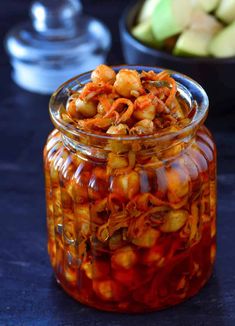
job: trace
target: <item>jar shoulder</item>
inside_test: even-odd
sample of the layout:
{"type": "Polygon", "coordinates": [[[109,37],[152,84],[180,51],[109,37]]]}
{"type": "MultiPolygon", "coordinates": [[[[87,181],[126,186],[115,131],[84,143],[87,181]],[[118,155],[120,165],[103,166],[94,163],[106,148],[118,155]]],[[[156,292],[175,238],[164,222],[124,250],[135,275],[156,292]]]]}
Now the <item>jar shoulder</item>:
{"type": "Polygon", "coordinates": [[[213,159],[217,160],[216,159],[217,153],[217,149],[215,140],[212,134],[209,129],[206,126],[202,126],[198,131],[196,135],[196,142],[199,146],[201,151],[206,153],[205,154],[212,152],[213,159]]]}

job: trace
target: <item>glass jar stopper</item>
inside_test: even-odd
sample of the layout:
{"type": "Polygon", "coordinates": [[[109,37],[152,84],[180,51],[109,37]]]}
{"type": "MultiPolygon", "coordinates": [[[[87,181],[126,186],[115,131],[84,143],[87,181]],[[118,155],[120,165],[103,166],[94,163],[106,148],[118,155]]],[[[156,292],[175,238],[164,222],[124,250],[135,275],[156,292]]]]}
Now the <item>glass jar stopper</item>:
{"type": "Polygon", "coordinates": [[[82,7],[80,1],[76,0],[42,0],[40,1],[34,1],[31,6],[30,10],[30,14],[32,21],[33,26],[36,31],[47,36],[53,36],[57,35],[59,36],[64,33],[66,37],[67,33],[72,31],[75,32],[77,20],[82,11],[82,7]]]}
{"type": "Polygon", "coordinates": [[[30,13],[31,21],[18,25],[9,32],[6,38],[6,48],[11,60],[13,68],[13,78],[18,85],[28,90],[48,94],[56,90],[58,86],[67,80],[83,72],[94,69],[98,65],[104,62],[110,46],[111,40],[109,31],[99,20],[84,15],[82,11],[82,6],[79,0],[38,0],[33,2],[30,8],[30,13]]]}

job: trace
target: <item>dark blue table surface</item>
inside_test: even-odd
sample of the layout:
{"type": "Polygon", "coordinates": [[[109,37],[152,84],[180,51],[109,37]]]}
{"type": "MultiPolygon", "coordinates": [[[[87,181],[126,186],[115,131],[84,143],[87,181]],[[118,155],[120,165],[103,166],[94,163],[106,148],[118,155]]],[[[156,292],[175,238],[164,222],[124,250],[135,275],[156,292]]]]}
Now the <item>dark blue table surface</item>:
{"type": "MultiPolygon", "coordinates": [[[[55,282],[49,262],[46,249],[46,238],[44,184],[42,162],[42,149],[49,132],[52,128],[48,114],[48,97],[29,93],[20,89],[10,79],[10,67],[2,45],[3,36],[10,27],[17,22],[24,20],[27,16],[28,0],[0,0],[0,242],[0,325],[9,325],[16,326],[20,325],[109,326],[116,326],[132,324],[137,326],[174,325],[196,326],[205,325],[221,326],[226,325],[235,325],[235,155],[235,104],[230,112],[224,112],[221,106],[221,116],[214,116],[212,107],[208,125],[214,134],[218,147],[218,251],[215,270],[211,280],[197,296],[181,305],[164,311],[143,315],[123,315],[100,312],[81,305],[65,294],[55,282]]],[[[119,0],[84,0],[84,5],[86,12],[103,19],[113,32],[113,48],[108,60],[112,64],[123,63],[119,41],[117,21],[127,2],[119,0]]]]}

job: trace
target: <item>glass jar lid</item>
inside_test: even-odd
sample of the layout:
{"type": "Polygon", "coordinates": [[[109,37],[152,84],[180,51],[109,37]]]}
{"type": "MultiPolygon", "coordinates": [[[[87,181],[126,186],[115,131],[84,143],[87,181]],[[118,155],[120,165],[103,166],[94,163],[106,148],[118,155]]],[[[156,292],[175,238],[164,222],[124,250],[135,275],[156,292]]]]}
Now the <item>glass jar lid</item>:
{"type": "Polygon", "coordinates": [[[13,69],[13,78],[18,85],[28,90],[48,94],[56,90],[59,85],[72,77],[85,71],[93,69],[98,65],[104,62],[110,46],[111,40],[110,34],[107,28],[98,20],[94,18],[86,16],[82,13],[82,7],[80,1],[76,0],[39,0],[33,2],[30,9],[31,22],[23,23],[13,28],[6,37],[6,49],[10,56],[13,69]]]}

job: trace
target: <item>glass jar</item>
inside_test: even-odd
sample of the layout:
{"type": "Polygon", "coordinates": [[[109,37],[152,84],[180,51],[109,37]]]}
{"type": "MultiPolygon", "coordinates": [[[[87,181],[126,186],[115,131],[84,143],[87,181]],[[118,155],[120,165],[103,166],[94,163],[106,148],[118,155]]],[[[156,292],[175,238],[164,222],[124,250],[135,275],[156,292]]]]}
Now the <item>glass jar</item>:
{"type": "MultiPolygon", "coordinates": [[[[48,249],[50,258],[57,280],[65,290],[69,294],[80,302],[102,310],[137,313],[162,309],[179,303],[196,294],[204,285],[211,275],[216,253],[216,148],[210,132],[204,125],[208,110],[208,98],[203,89],[194,81],[181,74],[173,73],[181,96],[196,113],[190,123],[182,130],[162,135],[141,136],[118,136],[91,134],[78,129],[74,123],[65,119],[63,112],[68,96],[68,88],[77,90],[89,81],[91,73],[87,73],[77,77],[63,85],[51,98],[50,107],[50,114],[56,129],[50,135],[44,150],[46,185],[48,240],[48,249]]],[[[160,68],[150,68],[139,66],[127,66],[131,69],[160,72],[160,68]]],[[[114,67],[116,71],[124,67],[114,67]]]]}

